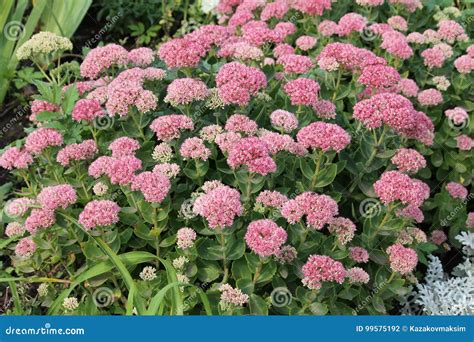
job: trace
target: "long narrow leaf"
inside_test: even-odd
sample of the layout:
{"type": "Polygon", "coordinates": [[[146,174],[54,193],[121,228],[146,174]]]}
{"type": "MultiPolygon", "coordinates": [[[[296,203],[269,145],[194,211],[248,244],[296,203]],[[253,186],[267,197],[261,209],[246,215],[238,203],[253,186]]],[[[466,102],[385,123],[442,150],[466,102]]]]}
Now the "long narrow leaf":
{"type": "MultiPolygon", "coordinates": [[[[75,278],[74,282],[66,289],[62,291],[52,304],[47,313],[50,315],[58,314],[60,308],[63,302],[64,298],[68,297],[75,287],[76,287],[83,282],[90,279],[109,272],[114,269],[114,264],[110,261],[104,261],[90,268],[83,272],[75,278]]],[[[123,254],[119,256],[120,260],[126,265],[130,266],[148,262],[157,257],[152,254],[147,252],[142,252],[136,251],[123,254]]]]}
{"type": "Polygon", "coordinates": [[[22,315],[23,313],[21,303],[15,282],[12,281],[8,283],[11,290],[12,295],[14,304],[14,314],[17,315],[22,315]]]}
{"type": "Polygon", "coordinates": [[[202,290],[202,289],[192,284],[188,284],[176,282],[168,284],[164,287],[153,297],[147,310],[145,315],[152,315],[161,314],[162,310],[161,310],[164,306],[164,299],[167,292],[172,289],[179,289],[180,286],[187,287],[194,287],[197,291],[203,305],[205,311],[207,315],[213,315],[211,307],[208,299],[206,295],[202,290]]]}

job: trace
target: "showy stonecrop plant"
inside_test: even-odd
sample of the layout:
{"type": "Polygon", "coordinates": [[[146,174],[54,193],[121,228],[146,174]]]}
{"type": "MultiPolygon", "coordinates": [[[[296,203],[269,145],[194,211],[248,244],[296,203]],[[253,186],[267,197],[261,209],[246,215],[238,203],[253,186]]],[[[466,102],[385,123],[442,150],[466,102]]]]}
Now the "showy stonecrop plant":
{"type": "Polygon", "coordinates": [[[426,254],[460,247],[451,237],[474,226],[473,214],[467,212],[472,175],[472,123],[469,119],[474,49],[458,18],[459,8],[434,8],[434,1],[423,8],[420,1],[355,1],[304,0],[271,2],[248,1],[220,1],[221,24],[204,26],[183,37],[162,44],[156,52],[146,47],[128,51],[114,43],[91,50],[79,67],[84,80],[62,87],[56,82],[41,85],[33,105],[29,135],[3,151],[0,165],[10,170],[18,182],[6,195],[2,220],[6,225],[2,254],[7,256],[1,281],[7,282],[13,299],[9,313],[130,314],[395,314],[398,300],[422,274],[417,269],[418,262],[427,263],[426,254]]]}

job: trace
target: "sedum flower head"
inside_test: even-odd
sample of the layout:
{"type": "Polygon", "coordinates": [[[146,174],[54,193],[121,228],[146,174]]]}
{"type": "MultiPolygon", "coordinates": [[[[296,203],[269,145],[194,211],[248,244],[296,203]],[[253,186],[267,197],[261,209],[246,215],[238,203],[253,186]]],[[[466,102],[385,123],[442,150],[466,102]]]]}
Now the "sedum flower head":
{"type": "Polygon", "coordinates": [[[144,269],[140,272],[139,276],[142,280],[147,281],[151,281],[155,279],[156,277],[156,268],[155,268],[151,266],[147,266],[143,268],[144,269]]]}
{"type": "Polygon", "coordinates": [[[66,311],[73,311],[77,309],[79,305],[77,298],[73,297],[68,297],[64,299],[63,303],[63,307],[64,307],[66,311]]]}
{"type": "Polygon", "coordinates": [[[45,297],[48,293],[48,284],[46,283],[41,283],[38,288],[37,291],[39,296],[41,297],[45,297]]]}
{"type": "Polygon", "coordinates": [[[62,37],[50,32],[41,32],[34,35],[27,41],[23,45],[18,48],[16,56],[19,60],[34,59],[39,56],[44,55],[52,54],[60,51],[71,50],[73,46],[71,42],[68,38],[62,37]]]}

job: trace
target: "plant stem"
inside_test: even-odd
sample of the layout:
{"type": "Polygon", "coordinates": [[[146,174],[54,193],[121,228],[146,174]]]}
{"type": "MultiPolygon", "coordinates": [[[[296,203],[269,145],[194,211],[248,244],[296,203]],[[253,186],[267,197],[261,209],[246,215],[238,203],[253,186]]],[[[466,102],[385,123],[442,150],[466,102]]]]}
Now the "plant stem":
{"type": "Polygon", "coordinates": [[[320,164],[322,156],[322,151],[318,151],[316,157],[315,163],[316,165],[316,169],[312,177],[311,184],[311,189],[314,189],[316,185],[317,181],[317,178],[320,171],[320,164]]]}
{"type": "Polygon", "coordinates": [[[342,76],[342,74],[341,70],[338,70],[338,74],[336,83],[334,92],[332,98],[332,102],[334,102],[337,96],[338,91],[340,84],[342,76]]]}
{"type": "Polygon", "coordinates": [[[219,231],[218,239],[220,243],[223,254],[223,259],[224,273],[222,281],[222,284],[225,284],[227,281],[229,273],[229,271],[226,258],[225,239],[225,237],[222,228],[220,228],[219,231]]]}
{"type": "Polygon", "coordinates": [[[262,271],[263,262],[260,258],[257,266],[256,271],[253,278],[252,283],[255,287],[255,285],[260,275],[261,269],[262,271]]]}

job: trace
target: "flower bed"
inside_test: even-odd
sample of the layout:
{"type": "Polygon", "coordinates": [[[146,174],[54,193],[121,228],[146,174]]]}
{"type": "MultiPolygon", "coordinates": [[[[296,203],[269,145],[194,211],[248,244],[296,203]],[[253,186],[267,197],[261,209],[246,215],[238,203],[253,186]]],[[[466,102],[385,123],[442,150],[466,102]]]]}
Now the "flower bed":
{"type": "MultiPolygon", "coordinates": [[[[39,94],[32,104],[31,127],[26,138],[6,149],[0,157],[0,165],[13,173],[22,184],[7,192],[2,221],[8,238],[1,243],[9,261],[2,277],[12,289],[14,313],[137,314],[383,314],[396,312],[398,301],[421,278],[427,255],[461,247],[455,238],[460,231],[474,228],[473,215],[466,210],[472,178],[472,126],[468,114],[474,106],[466,97],[471,88],[474,50],[459,20],[461,14],[457,8],[422,8],[420,1],[355,1],[304,0],[272,2],[227,0],[219,2],[220,24],[203,26],[187,35],[162,44],[156,52],[146,47],[129,51],[114,43],[91,50],[80,65],[83,79],[66,85],[60,76],[45,75],[51,82],[37,82],[39,94]]],[[[41,32],[18,51],[19,58],[50,62],[70,45],[57,36],[41,32]]]]}

